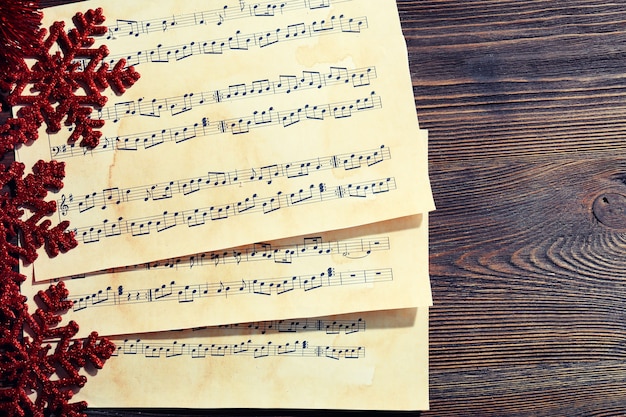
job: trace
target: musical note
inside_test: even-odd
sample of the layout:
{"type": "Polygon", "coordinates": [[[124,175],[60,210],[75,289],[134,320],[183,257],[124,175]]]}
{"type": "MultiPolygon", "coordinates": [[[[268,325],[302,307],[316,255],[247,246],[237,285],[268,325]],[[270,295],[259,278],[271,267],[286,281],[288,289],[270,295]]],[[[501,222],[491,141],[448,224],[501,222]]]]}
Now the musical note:
{"type": "MultiPolygon", "coordinates": [[[[175,281],[171,281],[169,285],[163,284],[161,287],[147,290],[147,293],[152,295],[154,292],[154,296],[149,298],[150,301],[155,300],[160,300],[169,297],[173,294],[174,290],[175,281]]],[[[136,292],[140,293],[145,291],[143,290],[136,292]]],[[[175,287],[178,288],[180,287],[175,287]]]]}
{"type": "Polygon", "coordinates": [[[345,33],[360,33],[362,29],[367,28],[367,20],[362,18],[346,18],[341,14],[339,21],[340,21],[341,31],[345,33]]]}
{"type": "MultiPolygon", "coordinates": [[[[284,27],[246,34],[236,31],[234,35],[217,39],[197,41],[176,45],[168,45],[158,44],[155,49],[144,50],[107,56],[107,64],[112,65],[122,58],[127,60],[127,66],[136,66],[145,63],[167,63],[173,60],[179,60],[181,51],[185,51],[184,57],[209,54],[222,54],[228,51],[247,51],[253,46],[264,48],[278,43],[311,37],[315,37],[333,34],[350,33],[357,34],[368,28],[367,16],[348,17],[343,15],[333,16],[329,20],[338,20],[340,25],[333,25],[330,29],[322,31],[313,29],[319,27],[318,21],[314,21],[310,24],[301,22],[284,27]]],[[[85,67],[89,61],[77,58],[76,63],[85,67]]],[[[224,12],[219,12],[217,21],[225,21],[224,12]]],[[[163,27],[168,27],[173,23],[164,21],[163,27]]]]}
{"type": "MultiPolygon", "coordinates": [[[[86,195],[82,201],[75,201],[71,194],[68,198],[63,194],[58,202],[61,216],[66,216],[70,212],[76,210],[82,213],[98,205],[104,210],[113,205],[118,206],[124,203],[142,200],[146,202],[170,199],[176,194],[188,195],[204,190],[209,190],[216,187],[222,187],[262,181],[270,185],[276,178],[296,178],[309,175],[309,168],[314,167],[314,173],[334,169],[352,170],[365,166],[369,167],[391,159],[391,152],[389,147],[381,144],[381,148],[366,150],[345,154],[319,157],[307,160],[285,163],[278,163],[270,165],[226,172],[216,172],[210,171],[205,174],[183,179],[179,179],[151,185],[141,185],[130,188],[124,188],[114,187],[105,189],[100,192],[92,192],[86,195]],[[343,161],[342,165],[334,161],[343,161]]],[[[245,206],[249,208],[251,201],[245,201],[245,206]]]]}
{"type": "Polygon", "coordinates": [[[252,82],[252,86],[250,90],[251,95],[252,94],[263,94],[264,92],[268,92],[273,91],[273,83],[272,83],[267,79],[263,79],[265,80],[256,80],[252,82]]]}
{"type": "MultiPolygon", "coordinates": [[[[115,25],[110,25],[107,34],[107,39],[115,39],[128,36],[136,37],[158,31],[167,31],[199,25],[215,24],[219,26],[226,22],[251,17],[270,17],[304,9],[313,10],[330,7],[331,0],[308,0],[304,2],[300,0],[286,0],[279,3],[269,2],[257,2],[252,5],[247,5],[242,1],[238,10],[224,6],[219,9],[213,9],[164,17],[159,17],[142,21],[117,19],[115,25]]],[[[332,0],[334,4],[349,2],[353,0],[332,0]]]]}
{"type": "Polygon", "coordinates": [[[208,214],[206,210],[201,211],[200,209],[194,209],[192,213],[185,214],[186,218],[185,222],[186,222],[189,227],[194,227],[204,225],[207,214],[208,214]]]}
{"type": "Polygon", "coordinates": [[[279,81],[276,85],[276,90],[283,91],[288,94],[298,89],[299,85],[296,75],[280,75],[279,81]]]}
{"type": "Polygon", "coordinates": [[[215,13],[215,14],[217,18],[217,24],[218,26],[223,24],[226,18],[226,15],[228,7],[229,6],[225,5],[222,10],[215,13]]]}
{"type": "Polygon", "coordinates": [[[353,321],[340,320],[326,321],[320,321],[319,328],[324,328],[327,334],[340,334],[342,331],[346,334],[351,334],[359,332],[365,331],[365,323],[362,318],[357,319],[359,320],[353,321]]]}
{"type": "MultiPolygon", "coordinates": [[[[368,97],[334,103],[318,105],[307,105],[291,110],[278,111],[271,106],[266,110],[258,110],[249,115],[209,123],[207,118],[203,118],[201,122],[197,122],[190,125],[145,132],[136,133],[126,137],[104,138],[104,142],[89,151],[89,155],[118,150],[135,152],[140,150],[139,144],[143,144],[143,149],[146,150],[167,142],[178,144],[193,138],[230,133],[234,135],[239,135],[249,133],[253,129],[275,126],[281,126],[286,128],[292,125],[288,120],[293,120],[294,115],[304,114],[303,120],[326,121],[326,115],[330,115],[336,119],[344,119],[352,117],[355,113],[382,108],[381,98],[372,91],[368,97]],[[115,146],[105,145],[114,142],[115,146]]],[[[57,154],[57,159],[61,159],[85,155],[86,154],[71,153],[57,154]]]]}
{"type": "MultiPolygon", "coordinates": [[[[115,146],[113,147],[102,148],[103,150],[105,149],[108,151],[120,150],[131,151],[138,151],[138,145],[141,139],[139,138],[132,138],[128,137],[124,138],[117,137],[113,140],[115,141],[115,146]]],[[[100,147],[95,148],[91,151],[93,154],[95,149],[100,149],[100,147]]]]}
{"type": "Polygon", "coordinates": [[[249,36],[241,36],[241,31],[238,30],[234,36],[228,38],[228,46],[230,50],[248,50],[250,45],[254,39],[249,36]]]}
{"type": "MultiPolygon", "coordinates": [[[[128,197],[132,190],[126,189],[123,194],[118,187],[113,187],[102,190],[102,210],[106,209],[109,205],[120,205],[123,201],[125,202],[129,201],[128,197]]],[[[97,200],[100,201],[99,197],[97,200]]]]}
{"type": "MultiPolygon", "coordinates": [[[[146,105],[144,97],[138,99],[136,103],[131,101],[115,104],[113,108],[109,107],[95,110],[99,119],[119,121],[121,118],[134,116],[161,117],[161,110],[168,108],[172,116],[178,115],[197,107],[232,100],[247,98],[252,98],[262,95],[288,94],[293,92],[311,89],[318,89],[335,85],[350,85],[355,88],[370,85],[372,79],[376,79],[376,72],[375,67],[369,67],[354,69],[331,67],[330,72],[324,74],[316,71],[303,71],[301,77],[294,75],[280,75],[278,80],[261,79],[246,83],[233,84],[227,87],[211,91],[184,93],[184,95],[160,99],[152,98],[146,105]]],[[[60,149],[55,149],[56,154],[62,153],[60,149]]]]}
{"type": "Polygon", "coordinates": [[[253,278],[225,282],[221,280],[217,282],[196,284],[179,284],[174,281],[156,287],[126,290],[120,286],[115,294],[111,287],[96,293],[72,295],[73,311],[77,312],[90,308],[114,307],[120,305],[143,303],[149,302],[176,301],[183,306],[204,299],[216,297],[232,297],[237,295],[281,297],[296,290],[301,290],[305,293],[315,290],[341,286],[368,285],[393,281],[393,272],[391,268],[336,272],[334,268],[329,268],[320,272],[283,277],[253,278]]]}
{"type": "Polygon", "coordinates": [[[112,287],[108,286],[105,290],[100,290],[96,293],[92,295],[91,300],[92,298],[92,304],[95,305],[106,302],[108,302],[111,296],[112,297],[113,296],[113,292],[112,287]]]}
{"type": "Polygon", "coordinates": [[[257,195],[255,193],[252,197],[248,197],[244,200],[237,203],[237,213],[241,214],[242,213],[253,209],[256,208],[256,199],[257,195]]]}
{"type": "Polygon", "coordinates": [[[105,237],[110,237],[117,236],[121,234],[121,223],[123,219],[122,217],[117,217],[119,218],[115,221],[110,221],[106,218],[103,222],[105,237]]]}
{"type": "MultiPolygon", "coordinates": [[[[256,333],[263,334],[314,332],[325,331],[326,334],[339,334],[342,332],[347,335],[366,331],[366,321],[361,317],[353,319],[334,319],[336,320],[302,318],[298,319],[274,320],[259,322],[241,323],[222,325],[216,327],[221,331],[239,331],[252,330],[256,333]]],[[[201,329],[194,329],[195,331],[207,329],[206,327],[201,329]]]]}
{"type": "Polygon", "coordinates": [[[126,56],[126,59],[133,63],[135,66],[141,63],[140,57],[146,56],[149,62],[158,63],[165,63],[169,62],[169,57],[172,51],[177,49],[176,47],[171,50],[167,49],[162,49],[163,45],[159,43],[155,49],[147,52],[147,54],[143,55],[143,51],[138,52],[133,55],[133,54],[126,56]]]}
{"type": "Polygon", "coordinates": [[[188,111],[193,108],[193,99],[194,93],[183,94],[182,100],[182,104],[179,100],[166,102],[169,106],[170,111],[172,116],[176,116],[177,115],[188,111]]]}
{"type": "Polygon", "coordinates": [[[97,194],[97,193],[93,192],[95,193],[84,195],[86,196],[82,199],[83,200],[78,202],[77,207],[78,207],[78,211],[82,213],[95,207],[95,201],[94,201],[97,194]]]}
{"type": "Polygon", "coordinates": [[[135,20],[131,20],[117,19],[115,25],[108,26],[108,34],[107,39],[110,39],[125,36],[131,36],[138,37],[140,34],[139,25],[140,27],[140,22],[135,20]]]}
{"type": "Polygon", "coordinates": [[[276,13],[276,9],[278,9],[278,12],[282,14],[285,8],[286,4],[287,3],[283,3],[279,5],[268,3],[263,7],[256,3],[252,8],[254,16],[264,16],[266,17],[270,16],[274,17],[276,13]]]}
{"type": "Polygon", "coordinates": [[[82,238],[83,243],[96,243],[100,241],[100,237],[102,232],[102,228],[98,226],[93,227],[89,227],[81,229],[77,234],[82,238]]]}
{"type": "MultiPolygon", "coordinates": [[[[160,117],[160,111],[168,104],[168,99],[162,100],[152,99],[149,106],[150,110],[143,110],[142,107],[144,99],[143,97],[137,100],[138,114],[142,116],[155,117],[160,117]]],[[[98,117],[102,119],[106,119],[111,118],[109,114],[105,112],[107,108],[99,110],[98,117]]],[[[177,100],[177,98],[173,100],[177,100]]],[[[172,99],[169,100],[170,102],[172,99]]]]}
{"type": "Polygon", "coordinates": [[[327,20],[322,20],[318,22],[313,22],[312,25],[312,29],[314,32],[318,32],[332,30],[334,29],[335,16],[332,16],[331,19],[327,20]]]}
{"type": "Polygon", "coordinates": [[[369,86],[371,82],[371,79],[376,78],[375,67],[370,67],[362,71],[349,71],[348,74],[349,77],[352,81],[353,87],[358,88],[358,87],[369,86]]]}
{"type": "Polygon", "coordinates": [[[186,285],[183,289],[179,289],[177,295],[177,299],[179,303],[186,303],[193,302],[196,296],[199,296],[203,292],[208,290],[208,286],[196,286],[186,285]]]}
{"type": "Polygon", "coordinates": [[[125,101],[127,102],[122,102],[114,104],[112,111],[114,117],[112,121],[115,123],[119,121],[122,117],[127,116],[135,115],[136,111],[135,106],[135,102],[131,101],[125,101]]]}
{"type": "Polygon", "coordinates": [[[169,181],[171,182],[165,183],[152,185],[149,189],[146,189],[146,193],[147,197],[144,198],[144,202],[150,200],[155,201],[172,198],[173,196],[175,185],[177,188],[177,184],[173,181],[169,181]]]}
{"type": "Polygon", "coordinates": [[[161,23],[161,30],[164,32],[168,30],[169,30],[170,27],[173,27],[177,25],[176,17],[172,15],[171,20],[164,19],[161,23]]]}
{"type": "Polygon", "coordinates": [[[291,205],[298,204],[313,198],[313,192],[316,187],[314,184],[311,184],[308,189],[301,189],[296,193],[291,193],[289,196],[289,201],[291,205]]]}
{"type": "MultiPolygon", "coordinates": [[[[126,229],[130,232],[133,237],[141,236],[150,234],[150,228],[152,225],[153,221],[149,219],[145,221],[141,220],[136,222],[134,221],[130,222],[130,223],[126,229]]],[[[94,241],[86,241],[84,238],[83,241],[85,243],[91,243],[94,241]]],[[[84,236],[85,231],[82,235],[84,236]]]]}
{"type": "Polygon", "coordinates": [[[161,232],[176,226],[178,225],[179,212],[169,213],[167,211],[162,214],[162,219],[156,222],[156,228],[157,232],[161,232]]]}
{"type": "Polygon", "coordinates": [[[298,36],[302,36],[307,34],[307,30],[304,23],[297,23],[299,24],[294,24],[287,26],[287,34],[285,35],[285,39],[292,38],[297,38],[298,36]]]}
{"type": "Polygon", "coordinates": [[[261,358],[287,356],[328,358],[336,360],[343,359],[357,359],[365,357],[365,346],[356,346],[312,345],[305,341],[288,342],[275,344],[271,341],[264,343],[253,343],[250,339],[244,342],[219,344],[209,343],[180,343],[176,340],[171,342],[161,342],[143,341],[139,339],[125,339],[112,355],[114,357],[122,355],[141,355],[147,358],[170,358],[180,356],[188,356],[194,359],[212,357],[239,356],[251,356],[255,358],[261,358]]]}
{"type": "MultiPolygon", "coordinates": [[[[69,166],[64,190],[56,195],[61,220],[70,220],[84,263],[76,262],[80,255],[69,254],[67,270],[43,260],[38,280],[125,266],[125,270],[156,264],[174,271],[206,272],[200,265],[245,264],[246,253],[230,249],[203,256],[186,256],[164,265],[158,258],[234,246],[264,238],[275,239],[313,231],[313,221],[325,230],[336,230],[413,214],[422,205],[413,189],[415,173],[405,174],[406,160],[415,160],[422,175],[421,144],[409,144],[405,134],[418,125],[410,113],[399,110],[399,87],[405,86],[404,71],[395,71],[402,59],[388,64],[386,57],[396,58],[396,46],[379,41],[391,26],[381,29],[379,15],[387,12],[360,0],[332,3],[324,0],[273,1],[261,2],[230,0],[203,8],[144,9],[136,16],[126,15],[123,7],[108,17],[119,26],[115,37],[133,31],[133,35],[107,43],[112,53],[143,63],[160,61],[141,70],[142,82],[122,98],[111,93],[107,106],[92,113],[118,122],[102,129],[101,146],[91,149],[63,144],[63,131],[40,143],[56,157],[83,157],[69,166]],[[184,14],[195,27],[182,31],[184,14]],[[242,10],[249,15],[237,23],[232,17],[242,10]],[[333,44],[345,45],[344,52],[330,51],[333,44]],[[393,146],[395,158],[386,160],[386,153],[393,146]],[[129,250],[142,238],[141,251],[129,250]],[[301,214],[302,222],[285,221],[301,214]],[[90,167],[97,170],[88,178],[84,175],[90,167]],[[199,57],[200,51],[221,54],[199,57]],[[291,6],[301,8],[298,13],[287,10],[291,6]],[[358,209],[367,201],[368,210],[358,209]]],[[[262,252],[259,245],[257,259],[275,263],[277,269],[298,263],[298,253],[289,248],[275,253],[276,245],[262,252]]],[[[367,247],[349,250],[336,248],[335,255],[343,262],[369,256],[367,247]]],[[[289,280],[275,283],[276,294],[298,292],[289,280]]],[[[317,291],[320,279],[309,279],[309,293],[317,291]]],[[[225,285],[223,292],[231,297],[237,288],[225,285]]],[[[137,299],[137,293],[127,293],[123,299],[137,299]]],[[[268,292],[259,282],[258,292],[268,292]]]]}
{"type": "MultiPolygon", "coordinates": [[[[190,227],[205,225],[207,220],[215,221],[224,220],[239,215],[261,212],[265,215],[287,208],[313,203],[319,203],[347,197],[364,199],[377,194],[390,192],[396,189],[395,179],[390,177],[385,179],[329,187],[325,184],[312,184],[306,189],[290,193],[279,191],[275,194],[265,197],[259,197],[255,194],[242,200],[231,203],[187,210],[180,210],[171,215],[166,211],[159,215],[127,220],[118,219],[119,228],[114,236],[119,236],[123,234],[130,234],[134,237],[150,235],[153,225],[160,232],[184,224],[190,227]],[[174,216],[183,220],[179,223],[171,220],[168,227],[159,228],[166,216],[174,216]],[[247,207],[244,211],[241,207],[247,207]]],[[[84,226],[75,228],[84,243],[92,243],[99,242],[102,231],[101,226],[84,226]]],[[[152,190],[146,189],[146,196],[143,200],[155,199],[152,190]]],[[[105,218],[105,225],[109,220],[105,218]]]]}

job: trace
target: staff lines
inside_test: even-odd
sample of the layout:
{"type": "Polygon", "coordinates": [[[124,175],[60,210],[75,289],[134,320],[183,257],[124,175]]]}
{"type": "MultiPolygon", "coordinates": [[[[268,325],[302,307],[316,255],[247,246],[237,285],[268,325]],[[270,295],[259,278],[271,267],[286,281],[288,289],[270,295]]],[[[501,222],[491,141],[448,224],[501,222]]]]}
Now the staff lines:
{"type": "Polygon", "coordinates": [[[175,281],[150,288],[128,290],[121,285],[116,288],[110,286],[89,294],[77,295],[72,295],[73,311],[78,312],[90,308],[114,307],[121,305],[176,301],[181,305],[192,303],[198,300],[216,297],[228,298],[237,295],[248,295],[268,297],[284,295],[300,289],[305,293],[325,288],[352,285],[370,285],[376,283],[393,281],[393,272],[391,268],[374,269],[338,272],[332,266],[320,272],[279,277],[263,278],[243,278],[237,281],[205,283],[197,284],[179,284],[175,281]]]}
{"type": "Polygon", "coordinates": [[[257,332],[261,334],[274,333],[324,332],[329,335],[335,335],[343,333],[347,335],[366,331],[366,322],[361,318],[354,320],[332,320],[300,318],[302,319],[271,320],[270,321],[230,324],[192,329],[195,331],[213,329],[218,329],[221,331],[229,330],[241,332],[246,331],[250,331],[257,332]]]}
{"type": "Polygon", "coordinates": [[[229,264],[237,264],[258,261],[270,261],[280,264],[292,264],[294,259],[304,257],[317,256],[340,255],[349,259],[361,259],[376,251],[386,251],[390,249],[389,237],[367,238],[323,242],[321,237],[308,237],[303,239],[303,244],[273,245],[269,243],[259,243],[243,248],[221,251],[206,252],[184,257],[173,258],[157,262],[143,264],[144,269],[189,269],[201,266],[214,266],[229,264]]]}
{"type": "MultiPolygon", "coordinates": [[[[236,31],[234,35],[213,40],[193,41],[182,44],[165,46],[159,43],[155,48],[128,53],[109,55],[107,59],[108,65],[113,66],[121,59],[126,60],[126,67],[139,65],[143,63],[166,63],[178,61],[194,56],[203,55],[222,55],[228,51],[247,51],[254,47],[263,48],[283,42],[341,33],[354,34],[360,34],[362,30],[368,29],[368,21],[366,16],[354,17],[347,17],[342,14],[338,16],[334,15],[327,19],[314,21],[310,24],[301,22],[270,30],[246,34],[242,34],[240,30],[236,31]]],[[[80,70],[84,70],[91,63],[91,59],[79,59],[74,60],[80,70]]]]}
{"type": "Polygon", "coordinates": [[[140,355],[151,359],[187,356],[198,359],[203,359],[208,357],[243,356],[250,356],[254,358],[276,357],[285,356],[329,358],[334,360],[347,359],[359,359],[365,357],[365,348],[360,346],[311,345],[308,341],[299,341],[283,343],[274,343],[270,341],[259,344],[253,343],[251,339],[240,343],[201,343],[181,343],[177,341],[165,342],[144,342],[140,339],[134,340],[126,340],[113,352],[112,356],[129,355],[140,355]]]}
{"type": "Polygon", "coordinates": [[[271,106],[267,109],[254,111],[253,114],[224,120],[212,121],[206,116],[199,122],[188,125],[112,137],[104,137],[96,147],[91,149],[73,144],[66,144],[50,146],[51,159],[65,159],[112,151],[127,151],[134,152],[151,149],[163,144],[171,142],[178,144],[197,138],[228,133],[235,135],[247,134],[253,129],[275,126],[290,127],[302,121],[325,121],[328,117],[337,120],[351,118],[353,114],[382,108],[381,98],[372,91],[369,96],[352,100],[319,105],[306,104],[300,107],[289,110],[278,111],[271,106]]]}
{"type": "Polygon", "coordinates": [[[292,192],[279,192],[266,197],[259,196],[255,193],[248,197],[231,203],[181,211],[166,211],[158,215],[125,220],[122,216],[112,220],[104,219],[100,224],[74,228],[73,232],[86,244],[97,243],[103,238],[111,238],[123,235],[129,235],[136,237],[149,235],[153,232],[161,233],[181,225],[186,225],[191,228],[201,226],[217,221],[223,221],[236,216],[253,213],[261,213],[265,215],[296,206],[325,202],[332,200],[349,198],[365,199],[397,190],[394,176],[381,179],[335,186],[329,186],[325,183],[313,184],[292,192]]]}
{"type": "Polygon", "coordinates": [[[225,5],[221,8],[170,16],[157,17],[152,19],[142,20],[116,19],[116,25],[109,25],[107,33],[107,39],[114,39],[129,36],[137,37],[154,32],[163,32],[192,26],[213,24],[220,26],[226,21],[236,20],[244,18],[254,17],[265,18],[283,14],[287,12],[305,9],[313,10],[330,8],[332,4],[348,2],[353,0],[304,0],[252,2],[240,0],[237,8],[225,5]]]}
{"type": "Polygon", "coordinates": [[[184,271],[198,267],[226,265],[233,264],[238,265],[244,263],[261,261],[272,262],[279,264],[292,264],[294,260],[306,257],[339,255],[348,259],[359,259],[367,257],[374,252],[390,250],[390,239],[386,236],[368,237],[353,239],[329,241],[324,241],[321,236],[303,237],[302,243],[273,244],[265,242],[261,242],[242,247],[219,251],[202,252],[191,255],[166,259],[159,261],[107,269],[89,274],[84,274],[67,277],[69,279],[80,279],[88,276],[106,273],[110,274],[138,270],[157,270],[166,269],[172,271],[184,271]]]}
{"type": "Polygon", "coordinates": [[[177,195],[189,196],[204,190],[233,185],[239,186],[245,183],[266,182],[269,186],[275,179],[282,178],[293,179],[311,175],[317,172],[335,169],[350,171],[364,167],[371,167],[391,158],[391,153],[389,148],[381,144],[380,148],[329,156],[320,157],[293,162],[273,164],[240,170],[224,171],[209,171],[205,174],[189,178],[173,180],[155,184],[146,184],[128,188],[115,187],[104,189],[100,192],[89,192],[82,196],[71,194],[63,194],[57,202],[60,216],[66,216],[69,212],[76,211],[83,213],[99,207],[104,210],[111,206],[118,206],[126,202],[139,201],[157,201],[170,199],[177,195]]]}
{"type": "Polygon", "coordinates": [[[192,92],[177,96],[165,98],[147,100],[143,97],[136,100],[120,102],[96,110],[92,113],[97,119],[117,121],[123,118],[139,116],[160,118],[161,114],[169,112],[170,116],[175,116],[186,113],[196,107],[240,99],[255,98],[259,96],[282,94],[290,94],[294,92],[310,89],[320,89],[331,85],[351,84],[355,88],[371,85],[371,80],[377,76],[375,67],[369,67],[354,69],[332,66],[327,74],[316,71],[303,71],[301,77],[294,75],[279,75],[277,80],[261,79],[246,83],[231,84],[227,87],[211,91],[197,92],[192,92]]]}

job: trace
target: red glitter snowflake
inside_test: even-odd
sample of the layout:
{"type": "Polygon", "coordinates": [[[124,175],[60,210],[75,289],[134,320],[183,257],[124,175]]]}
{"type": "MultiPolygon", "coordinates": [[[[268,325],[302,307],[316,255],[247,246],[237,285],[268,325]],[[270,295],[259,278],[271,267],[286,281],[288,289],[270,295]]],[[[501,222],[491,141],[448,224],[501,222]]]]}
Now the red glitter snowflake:
{"type": "MultiPolygon", "coordinates": [[[[60,315],[72,306],[63,283],[53,285],[45,292],[39,292],[40,307],[33,315],[29,314],[25,297],[20,294],[19,285],[27,278],[17,271],[19,257],[31,264],[37,257],[37,250],[43,246],[50,257],[71,249],[78,245],[72,232],[67,231],[69,223],[65,221],[53,227],[49,217],[57,210],[56,201],[45,201],[48,191],[59,191],[63,187],[64,163],[39,161],[26,176],[24,163],[14,162],[10,166],[0,165],[0,232],[4,237],[0,242],[0,416],[15,417],[40,417],[53,415],[61,417],[83,417],[87,404],[83,402],[70,403],[74,388],[83,386],[87,379],[78,372],[89,363],[99,369],[114,351],[114,345],[94,332],[84,340],[72,341],[78,330],[78,325],[72,321],[65,326],[58,326],[61,321],[60,315]]],[[[74,18],[75,29],[65,32],[63,23],[53,23],[48,36],[45,29],[36,31],[33,43],[19,42],[20,54],[13,51],[0,70],[0,90],[7,92],[6,101],[10,106],[22,106],[15,117],[9,118],[0,128],[0,156],[12,150],[16,145],[37,140],[37,132],[44,122],[49,133],[59,132],[62,123],[73,127],[69,142],[81,140],[80,146],[96,147],[105,121],[89,118],[94,106],[103,106],[107,100],[100,92],[109,86],[120,94],[133,85],[140,75],[122,59],[112,68],[102,61],[108,54],[107,47],[91,48],[95,42],[92,36],[107,33],[101,8],[77,14],[74,18]],[[56,43],[61,52],[49,52],[56,43]],[[30,68],[24,55],[35,61],[30,68]]],[[[1,22],[8,21],[2,10],[21,10],[15,7],[0,8],[1,22]]],[[[12,43],[3,42],[2,47],[12,47],[12,43]]],[[[30,17],[39,15],[28,12],[30,17]]]]}
{"type": "Polygon", "coordinates": [[[89,362],[99,369],[114,351],[114,346],[107,339],[101,338],[94,332],[84,341],[71,341],[78,331],[78,325],[73,321],[62,327],[56,327],[61,321],[60,314],[72,307],[72,302],[67,299],[68,293],[62,282],[38,294],[41,306],[33,315],[29,314],[25,298],[20,294],[19,285],[26,277],[16,271],[19,256],[30,263],[37,257],[36,250],[43,246],[52,257],[77,245],[72,233],[66,231],[68,221],[51,228],[51,221],[43,218],[56,211],[56,201],[44,201],[49,190],[58,190],[63,186],[64,164],[54,161],[49,162],[39,161],[30,173],[24,176],[24,164],[16,162],[0,173],[0,186],[7,191],[0,193],[0,231],[5,237],[4,241],[0,238],[0,415],[14,417],[54,415],[72,417],[85,416],[82,412],[87,406],[85,402],[69,403],[73,393],[72,389],[84,385],[87,379],[79,374],[79,370],[89,362]],[[51,353],[50,341],[57,341],[55,350],[51,353]],[[26,209],[30,216],[23,220],[26,209]],[[18,236],[22,244],[16,245],[18,236]],[[23,336],[24,329],[28,335],[23,336]]]}
{"type": "Polygon", "coordinates": [[[71,340],[78,330],[78,325],[71,320],[66,326],[55,327],[61,320],[60,314],[70,308],[72,303],[66,299],[68,292],[62,282],[52,286],[45,292],[41,291],[37,294],[43,306],[32,315],[28,313],[24,299],[15,296],[14,281],[5,279],[0,284],[0,290],[2,294],[2,306],[0,310],[0,350],[1,354],[0,377],[2,381],[0,392],[0,412],[3,416],[14,417],[54,415],[61,417],[85,417],[84,410],[88,407],[85,402],[70,403],[75,388],[84,386],[87,378],[79,374],[79,370],[89,362],[99,370],[115,350],[115,346],[105,338],[99,338],[97,332],[92,332],[90,336],[83,340],[71,340]],[[47,341],[55,340],[56,347],[50,352],[52,347],[47,341]],[[21,337],[23,329],[32,335],[21,337]]]}
{"type": "Polygon", "coordinates": [[[61,251],[66,251],[78,245],[72,232],[65,231],[70,224],[67,220],[50,229],[51,221],[44,218],[56,212],[56,201],[45,201],[48,190],[59,190],[63,187],[64,169],[64,163],[54,161],[48,162],[38,161],[33,168],[33,172],[24,177],[24,164],[14,161],[9,168],[0,173],[0,186],[13,188],[13,194],[0,194],[0,208],[2,215],[0,222],[0,229],[6,237],[5,241],[0,240],[0,258],[7,258],[13,267],[17,266],[17,257],[22,257],[26,262],[31,263],[37,258],[37,249],[45,245],[47,253],[51,256],[55,256],[61,251]],[[31,213],[29,218],[23,219],[26,208],[31,213]],[[20,245],[16,245],[16,239],[19,235],[20,245]]]}
{"type": "Polygon", "coordinates": [[[57,133],[61,128],[61,123],[75,126],[68,140],[72,143],[81,139],[80,145],[93,148],[98,144],[102,133],[97,130],[104,125],[104,120],[90,118],[94,106],[102,107],[108,99],[101,94],[101,90],[110,87],[118,93],[122,93],[139,79],[139,74],[131,67],[126,68],[126,61],[121,58],[113,68],[101,61],[110,53],[105,45],[91,49],[95,41],[92,35],[104,35],[108,29],[102,24],[106,18],[102,15],[102,8],[76,14],[73,21],[76,27],[66,32],[64,22],[56,22],[51,26],[48,37],[46,29],[41,29],[37,35],[39,41],[25,51],[26,55],[36,61],[31,68],[24,58],[10,64],[0,80],[0,89],[10,92],[6,99],[10,106],[23,106],[19,110],[16,118],[10,118],[0,129],[0,154],[13,149],[15,145],[37,139],[37,129],[46,122],[48,133],[57,133]],[[51,53],[51,48],[56,44],[61,50],[51,53]]]}

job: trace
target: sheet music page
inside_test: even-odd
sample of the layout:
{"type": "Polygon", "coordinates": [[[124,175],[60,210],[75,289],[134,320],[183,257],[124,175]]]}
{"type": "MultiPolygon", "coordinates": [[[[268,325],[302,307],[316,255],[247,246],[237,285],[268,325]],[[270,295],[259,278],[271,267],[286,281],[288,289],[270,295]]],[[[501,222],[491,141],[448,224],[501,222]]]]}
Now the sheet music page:
{"type": "Polygon", "coordinates": [[[299,319],[189,331],[127,336],[116,338],[117,351],[102,370],[90,376],[87,384],[72,399],[88,401],[90,407],[259,408],[354,409],[394,410],[428,410],[428,307],[415,309],[372,312],[315,319],[299,319]]]}
{"type": "Polygon", "coordinates": [[[50,135],[41,130],[39,141],[18,150],[18,158],[31,167],[38,159],[66,161],[65,187],[55,196],[59,206],[58,220],[69,220],[80,246],[53,260],[41,255],[36,262],[36,279],[42,280],[202,252],[371,223],[426,212],[434,208],[421,144],[416,139],[418,127],[405,45],[394,0],[288,0],[280,2],[216,1],[146,1],[108,0],[83,2],[46,9],[45,25],[57,20],[69,20],[75,12],[103,6],[110,34],[95,40],[108,46],[110,63],[124,57],[140,71],[142,78],[122,96],[110,95],[107,106],[92,115],[106,120],[100,145],[91,151],[68,143],[69,127],[50,135]]]}
{"type": "MultiPolygon", "coordinates": [[[[119,269],[114,272],[64,281],[75,306],[63,316],[80,324],[79,337],[85,337],[94,329],[101,335],[148,332],[224,324],[349,313],[359,311],[380,310],[432,305],[432,300],[428,272],[428,224],[426,215],[416,215],[360,227],[297,237],[171,259],[119,269]]],[[[22,293],[30,299],[40,290],[46,290],[50,283],[30,281],[22,285],[22,293]]],[[[30,307],[34,311],[36,305],[31,302],[30,307]]]]}

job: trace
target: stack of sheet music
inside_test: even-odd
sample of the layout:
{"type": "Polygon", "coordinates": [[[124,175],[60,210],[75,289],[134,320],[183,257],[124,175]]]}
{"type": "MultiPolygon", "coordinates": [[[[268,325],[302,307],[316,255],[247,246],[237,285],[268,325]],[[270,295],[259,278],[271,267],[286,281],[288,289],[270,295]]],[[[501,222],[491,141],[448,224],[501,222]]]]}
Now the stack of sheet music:
{"type": "Polygon", "coordinates": [[[60,220],[69,220],[80,246],[52,260],[43,253],[29,269],[34,281],[23,287],[28,296],[49,286],[51,279],[64,279],[75,305],[65,316],[79,323],[82,337],[94,329],[116,342],[117,352],[74,398],[88,400],[90,407],[386,409],[426,409],[428,405],[428,308],[431,298],[428,270],[428,212],[434,208],[427,172],[427,133],[418,127],[406,48],[395,0],[176,1],[109,0],[81,2],[45,10],[45,25],[58,20],[70,21],[75,12],[103,6],[110,33],[97,41],[109,46],[111,63],[125,57],[143,77],[122,96],[111,95],[107,105],[93,116],[107,120],[100,145],[92,150],[66,144],[69,131],[43,135],[33,146],[22,148],[17,157],[30,167],[35,161],[55,159],[66,162],[66,184],[57,196],[60,220]]]}

